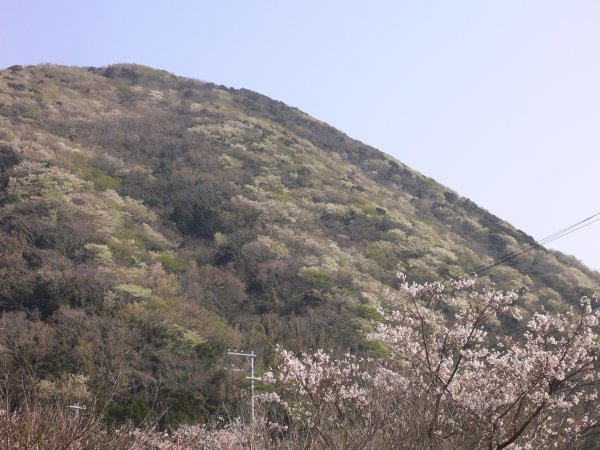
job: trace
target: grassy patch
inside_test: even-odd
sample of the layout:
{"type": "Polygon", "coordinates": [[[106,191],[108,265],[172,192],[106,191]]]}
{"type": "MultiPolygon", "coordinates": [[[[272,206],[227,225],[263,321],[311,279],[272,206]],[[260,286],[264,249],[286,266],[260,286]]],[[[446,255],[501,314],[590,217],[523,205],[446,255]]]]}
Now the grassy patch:
{"type": "Polygon", "coordinates": [[[105,191],[108,189],[116,190],[122,183],[122,178],[113,177],[109,175],[104,171],[95,167],[89,167],[84,169],[83,170],[84,176],[89,180],[93,182],[94,188],[98,191],[105,191]]]}
{"type": "Polygon", "coordinates": [[[111,238],[107,243],[110,250],[115,257],[120,260],[130,259],[132,255],[131,256],[132,251],[131,247],[122,242],[120,239],[115,238],[111,238]]]}
{"type": "Polygon", "coordinates": [[[133,240],[135,244],[135,247],[145,251],[145,250],[158,251],[163,249],[163,245],[155,239],[142,231],[133,229],[128,229],[114,234],[114,237],[118,238],[118,240],[126,241],[127,240],[133,240]]]}
{"type": "Polygon", "coordinates": [[[391,247],[390,243],[383,241],[379,241],[368,244],[365,250],[365,256],[370,259],[374,260],[379,266],[385,269],[389,269],[393,266],[397,259],[396,255],[391,247]]]}
{"type": "Polygon", "coordinates": [[[105,171],[92,165],[88,156],[82,153],[75,153],[73,156],[74,164],[75,168],[80,170],[83,176],[86,180],[91,181],[94,185],[95,190],[100,191],[105,191],[108,189],[116,190],[122,183],[122,179],[117,177],[112,177],[105,171]]]}
{"type": "Polygon", "coordinates": [[[351,311],[356,315],[364,319],[372,321],[380,322],[383,320],[383,316],[377,311],[377,309],[372,306],[364,304],[354,304],[350,306],[351,311]]]}
{"type": "Polygon", "coordinates": [[[162,253],[157,258],[161,263],[166,271],[170,273],[180,273],[186,271],[187,264],[185,260],[178,258],[173,257],[167,253],[162,253]]]}
{"type": "Polygon", "coordinates": [[[325,288],[330,288],[334,286],[335,282],[329,273],[317,269],[309,268],[302,268],[300,272],[301,277],[308,282],[316,287],[325,288]]]}
{"type": "Polygon", "coordinates": [[[271,198],[278,201],[290,201],[293,199],[289,192],[287,192],[284,188],[280,187],[275,187],[271,189],[270,188],[269,193],[271,198]]]}

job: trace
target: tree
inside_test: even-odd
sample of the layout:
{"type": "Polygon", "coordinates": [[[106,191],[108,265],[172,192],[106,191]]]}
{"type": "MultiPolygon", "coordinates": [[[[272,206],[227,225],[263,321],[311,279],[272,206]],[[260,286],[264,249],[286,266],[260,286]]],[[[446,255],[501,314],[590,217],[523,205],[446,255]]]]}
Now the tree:
{"type": "Polygon", "coordinates": [[[390,291],[385,303],[394,307],[391,312],[381,311],[383,319],[368,338],[383,343],[388,354],[375,360],[360,360],[349,354],[338,360],[324,351],[298,356],[279,348],[280,364],[277,373],[266,373],[264,381],[277,384],[282,397],[270,395],[266,399],[280,404],[289,418],[304,429],[314,445],[332,448],[342,448],[384,445],[391,448],[540,448],[557,447],[580,441],[597,427],[600,419],[600,403],[595,389],[600,380],[600,370],[597,359],[600,349],[600,342],[595,330],[600,314],[595,307],[597,300],[583,297],[578,307],[571,307],[565,314],[536,313],[527,321],[523,320],[516,302],[518,297],[514,292],[504,292],[479,286],[475,280],[460,279],[447,284],[439,283],[409,284],[401,273],[399,291],[390,291]]]}

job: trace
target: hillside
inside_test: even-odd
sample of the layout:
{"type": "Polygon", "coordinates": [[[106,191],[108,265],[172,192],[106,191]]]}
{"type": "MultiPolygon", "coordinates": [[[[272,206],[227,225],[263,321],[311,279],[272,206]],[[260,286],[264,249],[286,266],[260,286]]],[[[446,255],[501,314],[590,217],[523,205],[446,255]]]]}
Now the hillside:
{"type": "MultiPolygon", "coordinates": [[[[535,240],[456,193],[384,154],[299,111],[254,92],[227,88],[136,65],[116,65],[105,68],[76,68],[42,65],[30,67],[13,66],[0,72],[0,300],[4,313],[0,325],[3,373],[12,372],[14,387],[26,377],[39,397],[52,398],[77,391],[82,400],[109,383],[114,389],[108,418],[141,420],[151,411],[169,410],[164,423],[198,421],[235,397],[234,383],[223,375],[223,354],[228,346],[252,347],[260,356],[260,368],[272,363],[272,344],[281,343],[293,348],[333,347],[375,352],[357,331],[367,326],[388,287],[397,287],[396,271],[401,270],[412,280],[423,281],[461,275],[535,240]]],[[[542,306],[554,312],[594,291],[600,281],[600,275],[567,255],[537,247],[483,273],[500,288],[520,290],[523,314],[542,306]]]]}

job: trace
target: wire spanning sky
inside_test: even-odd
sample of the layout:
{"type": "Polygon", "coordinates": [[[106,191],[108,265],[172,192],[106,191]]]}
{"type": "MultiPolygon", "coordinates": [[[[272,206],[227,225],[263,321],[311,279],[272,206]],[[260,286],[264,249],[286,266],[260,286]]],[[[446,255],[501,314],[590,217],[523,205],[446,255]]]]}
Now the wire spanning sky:
{"type": "MultiPolygon", "coordinates": [[[[224,85],[252,89],[296,107],[385,152],[451,188],[538,239],[600,211],[600,3],[596,1],[513,0],[479,1],[307,1],[297,2],[249,0],[144,2],[136,1],[0,0],[0,67],[48,62],[68,65],[101,66],[119,62],[133,62],[224,85]]],[[[600,222],[552,242],[550,247],[573,254],[593,268],[600,269],[600,222]]]]}

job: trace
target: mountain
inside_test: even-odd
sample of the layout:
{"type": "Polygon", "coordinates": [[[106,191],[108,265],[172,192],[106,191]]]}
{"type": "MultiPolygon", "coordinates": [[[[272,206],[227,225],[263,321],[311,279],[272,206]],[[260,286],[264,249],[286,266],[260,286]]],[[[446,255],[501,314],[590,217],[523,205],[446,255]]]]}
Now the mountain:
{"type": "Polygon", "coordinates": [[[526,247],[530,250],[480,273],[500,288],[519,290],[524,315],[542,307],[556,312],[597,288],[600,276],[574,258],[536,245],[532,238],[463,197],[392,158],[295,109],[251,91],[228,88],[137,65],[122,64],[101,68],[75,68],[50,65],[14,66],[0,72],[0,302],[4,313],[0,322],[1,363],[10,389],[42,399],[79,395],[81,400],[110,388],[107,418],[140,420],[161,410],[163,424],[200,420],[232,403],[241,384],[223,374],[225,348],[236,345],[257,351],[259,368],[272,364],[272,345],[280,343],[295,349],[314,347],[352,348],[366,353],[379,351],[359,333],[375,316],[387,289],[396,287],[398,269],[417,282],[456,276],[492,264],[497,258],[526,247]]]}

